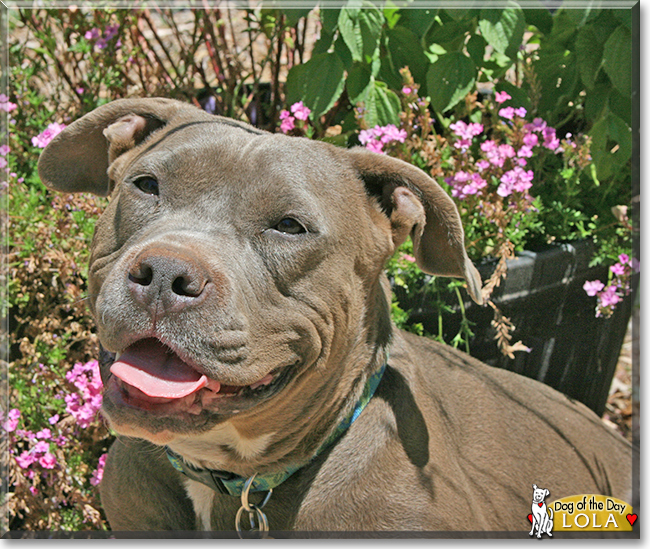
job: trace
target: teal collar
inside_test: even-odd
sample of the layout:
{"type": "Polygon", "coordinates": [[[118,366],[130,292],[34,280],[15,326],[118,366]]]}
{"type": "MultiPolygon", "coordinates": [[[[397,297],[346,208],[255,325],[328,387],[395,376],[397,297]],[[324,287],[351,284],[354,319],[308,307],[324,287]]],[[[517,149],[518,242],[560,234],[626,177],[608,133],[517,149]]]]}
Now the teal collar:
{"type": "MultiPolygon", "coordinates": [[[[173,451],[169,447],[165,447],[168,459],[176,470],[184,474],[193,480],[200,482],[218,492],[235,496],[241,496],[244,486],[248,479],[225,471],[199,468],[185,462],[181,456],[173,451]]],[[[337,427],[317,451],[312,460],[340,438],[343,434],[360,415],[373,396],[387,366],[384,365],[368,379],[360,398],[353,409],[348,415],[337,427]]],[[[307,464],[288,467],[281,472],[255,476],[250,488],[251,492],[269,491],[282,483],[294,473],[307,464]]]]}

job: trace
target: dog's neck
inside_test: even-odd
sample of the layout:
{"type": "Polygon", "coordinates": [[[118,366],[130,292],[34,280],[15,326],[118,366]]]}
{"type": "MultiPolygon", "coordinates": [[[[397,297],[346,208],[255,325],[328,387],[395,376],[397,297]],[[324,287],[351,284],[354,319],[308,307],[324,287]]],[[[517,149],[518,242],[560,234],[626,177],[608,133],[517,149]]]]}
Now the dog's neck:
{"type": "MultiPolygon", "coordinates": [[[[187,462],[183,457],[167,447],[167,455],[174,468],[191,479],[199,482],[220,493],[240,496],[246,485],[250,484],[246,491],[257,492],[271,490],[283,482],[297,471],[306,465],[306,463],[295,464],[278,471],[264,475],[256,474],[248,478],[239,476],[231,472],[198,467],[187,462]]],[[[386,365],[385,363],[380,369],[373,373],[364,385],[362,393],[352,409],[347,414],[315,452],[310,461],[334,444],[347,430],[360,415],[363,410],[370,401],[382,378],[386,365]]]]}

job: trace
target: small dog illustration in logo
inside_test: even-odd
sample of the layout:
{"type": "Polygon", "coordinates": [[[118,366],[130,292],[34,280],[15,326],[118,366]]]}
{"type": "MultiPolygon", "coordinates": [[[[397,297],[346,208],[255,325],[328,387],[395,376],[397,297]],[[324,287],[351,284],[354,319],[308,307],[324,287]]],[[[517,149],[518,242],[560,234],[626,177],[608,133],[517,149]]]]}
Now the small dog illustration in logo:
{"type": "Polygon", "coordinates": [[[537,525],[537,538],[541,538],[542,534],[545,533],[550,537],[552,537],[553,519],[553,510],[549,507],[550,517],[544,499],[551,493],[546,489],[538,488],[537,485],[533,484],[532,516],[531,520],[532,526],[529,536],[533,536],[537,525]]]}

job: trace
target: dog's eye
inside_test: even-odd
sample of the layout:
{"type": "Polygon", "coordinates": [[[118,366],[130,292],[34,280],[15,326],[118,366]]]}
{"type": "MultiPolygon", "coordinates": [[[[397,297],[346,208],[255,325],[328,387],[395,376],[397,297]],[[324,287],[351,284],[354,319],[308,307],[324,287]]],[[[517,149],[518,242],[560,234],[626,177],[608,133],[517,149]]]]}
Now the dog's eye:
{"type": "Polygon", "coordinates": [[[153,178],[148,176],[144,176],[136,179],[133,183],[138,189],[147,194],[154,195],[159,195],[159,186],[157,181],[153,178]]]}
{"type": "Polygon", "coordinates": [[[290,234],[297,234],[306,233],[306,229],[296,220],[292,218],[284,218],[273,228],[281,233],[290,234]]]}

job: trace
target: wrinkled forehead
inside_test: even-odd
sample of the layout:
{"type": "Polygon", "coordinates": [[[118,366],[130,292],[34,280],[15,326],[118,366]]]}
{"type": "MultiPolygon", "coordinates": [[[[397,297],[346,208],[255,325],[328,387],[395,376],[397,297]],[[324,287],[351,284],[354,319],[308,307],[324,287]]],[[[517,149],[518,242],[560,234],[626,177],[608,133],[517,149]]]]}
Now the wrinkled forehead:
{"type": "Polygon", "coordinates": [[[307,195],[311,198],[330,201],[351,192],[357,194],[364,189],[350,167],[342,160],[343,155],[320,143],[305,139],[267,133],[258,133],[219,122],[198,121],[181,124],[145,143],[126,171],[152,174],[171,184],[204,186],[217,192],[231,192],[242,194],[274,192],[280,194],[307,195]]]}

